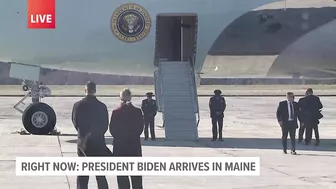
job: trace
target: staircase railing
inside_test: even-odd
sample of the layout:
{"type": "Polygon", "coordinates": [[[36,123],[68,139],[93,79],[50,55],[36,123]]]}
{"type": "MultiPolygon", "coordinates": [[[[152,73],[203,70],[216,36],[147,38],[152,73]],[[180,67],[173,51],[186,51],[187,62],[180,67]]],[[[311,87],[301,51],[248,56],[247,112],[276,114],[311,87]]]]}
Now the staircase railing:
{"type": "Polygon", "coordinates": [[[162,112],[163,110],[163,103],[162,98],[163,94],[162,89],[162,79],[161,74],[159,69],[157,70],[155,70],[154,75],[155,91],[155,97],[158,109],[158,112],[162,112]]]}
{"type": "Polygon", "coordinates": [[[190,57],[189,60],[189,62],[191,66],[191,70],[190,75],[192,83],[190,84],[192,84],[191,91],[193,95],[193,100],[196,104],[196,106],[194,106],[195,112],[197,115],[197,127],[198,127],[200,120],[199,106],[198,97],[196,81],[195,76],[194,62],[194,58],[190,57]]]}

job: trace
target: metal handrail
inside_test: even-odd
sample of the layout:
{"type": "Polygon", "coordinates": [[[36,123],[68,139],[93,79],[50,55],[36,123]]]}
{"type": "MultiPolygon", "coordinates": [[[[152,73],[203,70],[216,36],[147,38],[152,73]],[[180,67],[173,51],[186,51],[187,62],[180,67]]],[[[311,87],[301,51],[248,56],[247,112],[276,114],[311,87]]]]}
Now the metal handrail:
{"type": "Polygon", "coordinates": [[[160,91],[159,93],[159,89],[158,87],[160,86],[157,86],[158,80],[158,72],[157,74],[158,70],[155,70],[154,73],[154,79],[155,89],[155,93],[156,101],[158,109],[158,112],[161,112],[161,106],[162,102],[160,102],[162,98],[161,93],[160,91]]]}
{"type": "Polygon", "coordinates": [[[200,121],[199,104],[198,100],[197,89],[195,75],[194,65],[194,61],[192,57],[189,58],[189,62],[191,65],[191,72],[190,76],[193,84],[194,84],[192,88],[192,91],[194,95],[194,100],[197,104],[196,108],[196,112],[194,113],[197,113],[197,128],[198,126],[200,121]]]}
{"type": "Polygon", "coordinates": [[[159,64],[161,63],[158,63],[157,70],[155,70],[154,74],[155,90],[156,95],[155,93],[155,95],[160,99],[157,99],[157,106],[160,107],[159,110],[160,113],[161,111],[162,113],[164,104],[163,101],[163,96],[162,81],[162,77],[161,66],[159,64]],[[159,83],[159,86],[157,86],[157,81],[161,81],[159,83]],[[158,92],[159,90],[159,94],[158,92]]]}

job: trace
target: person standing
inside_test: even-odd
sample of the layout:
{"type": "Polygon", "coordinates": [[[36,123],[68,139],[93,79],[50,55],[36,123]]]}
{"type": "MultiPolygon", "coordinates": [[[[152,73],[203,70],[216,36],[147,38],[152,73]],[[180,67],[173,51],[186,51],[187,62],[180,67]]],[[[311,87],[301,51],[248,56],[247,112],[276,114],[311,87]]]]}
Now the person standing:
{"type": "Polygon", "coordinates": [[[226,108],[226,103],[224,97],[221,96],[221,93],[223,93],[219,90],[215,90],[214,93],[215,94],[214,96],[210,98],[209,105],[210,111],[210,115],[212,122],[212,141],[216,141],[218,137],[220,141],[223,141],[222,135],[223,123],[224,116],[224,112],[226,108]]]}
{"type": "MultiPolygon", "coordinates": [[[[114,156],[129,157],[142,157],[141,141],[140,136],[142,134],[144,126],[144,122],[143,115],[141,109],[133,106],[131,102],[131,91],[128,89],[124,89],[120,94],[121,105],[117,109],[113,110],[111,117],[109,128],[110,132],[114,139],[113,142],[113,152],[114,156]]],[[[117,176],[117,180],[119,189],[130,189],[130,185],[129,176],[117,176]]],[[[132,188],[135,189],[143,189],[142,182],[142,176],[131,176],[132,188]]]]}
{"type": "MultiPolygon", "coordinates": [[[[95,95],[96,91],[96,84],[93,82],[87,82],[85,88],[85,92],[86,96],[81,100],[75,103],[73,107],[72,114],[72,121],[74,126],[78,133],[77,148],[77,153],[79,157],[88,156],[112,156],[111,152],[106,145],[104,136],[108,128],[108,111],[106,105],[98,100],[95,95]]],[[[77,189],[88,189],[89,176],[77,176],[77,189]]],[[[105,176],[96,176],[97,183],[98,185],[98,189],[108,189],[108,184],[105,176]]]]}
{"type": "Polygon", "coordinates": [[[320,143],[318,124],[320,123],[319,118],[320,120],[323,116],[321,113],[323,106],[320,100],[317,96],[313,94],[313,89],[309,88],[308,90],[307,88],[306,94],[307,94],[305,98],[303,110],[305,115],[303,120],[306,127],[305,144],[307,145],[311,143],[313,129],[315,135],[316,141],[315,145],[318,146],[320,143]]]}
{"type": "Polygon", "coordinates": [[[144,130],[145,140],[148,140],[148,126],[150,129],[151,140],[156,140],[155,133],[155,117],[157,113],[157,105],[155,100],[153,99],[152,98],[153,94],[152,92],[148,92],[147,94],[146,92],[147,99],[144,99],[142,102],[141,108],[143,112],[144,116],[144,121],[145,125],[144,130]]]}
{"type": "Polygon", "coordinates": [[[298,127],[297,119],[298,119],[299,110],[298,103],[294,101],[294,95],[292,92],[288,92],[286,96],[288,100],[282,101],[280,102],[277,109],[276,114],[277,120],[281,128],[282,132],[282,139],[283,151],[286,155],[287,153],[287,142],[288,134],[290,135],[291,143],[291,154],[295,155],[297,154],[295,150],[295,136],[296,130],[298,127]]]}
{"type": "Polygon", "coordinates": [[[298,117],[300,121],[300,124],[298,136],[298,143],[301,143],[303,141],[303,137],[306,130],[306,126],[303,121],[304,119],[307,115],[305,115],[305,109],[304,111],[305,105],[305,97],[307,96],[307,92],[304,97],[300,98],[298,102],[299,109],[299,113],[298,117]]]}

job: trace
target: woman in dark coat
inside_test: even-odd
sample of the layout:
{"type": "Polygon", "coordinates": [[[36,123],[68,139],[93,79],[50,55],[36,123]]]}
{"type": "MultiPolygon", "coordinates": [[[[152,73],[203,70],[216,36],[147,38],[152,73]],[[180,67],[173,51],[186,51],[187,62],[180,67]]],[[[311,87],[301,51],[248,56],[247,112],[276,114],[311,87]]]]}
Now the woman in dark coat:
{"type": "MultiPolygon", "coordinates": [[[[120,93],[121,105],[117,109],[113,110],[109,127],[110,132],[114,139],[113,142],[113,152],[114,156],[130,157],[135,156],[142,156],[141,142],[140,135],[142,134],[144,126],[144,122],[143,115],[141,109],[133,106],[131,102],[131,93],[129,89],[125,89],[120,93]]],[[[117,176],[117,178],[119,189],[130,189],[130,184],[128,176],[117,176]]],[[[143,189],[142,182],[142,176],[131,176],[132,186],[133,189],[143,189]]]]}

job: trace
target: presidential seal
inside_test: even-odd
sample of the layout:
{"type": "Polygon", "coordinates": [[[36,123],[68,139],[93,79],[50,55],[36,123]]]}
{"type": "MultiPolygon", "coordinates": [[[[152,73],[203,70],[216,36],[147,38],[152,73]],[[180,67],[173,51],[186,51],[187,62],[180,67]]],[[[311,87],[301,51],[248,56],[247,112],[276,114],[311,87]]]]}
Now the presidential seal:
{"type": "Polygon", "coordinates": [[[127,42],[136,42],[141,40],[145,38],[150,31],[151,27],[151,19],[149,13],[142,7],[136,4],[128,3],[129,4],[124,4],[115,10],[112,16],[111,21],[111,27],[112,31],[116,37],[122,41],[127,42]]]}

